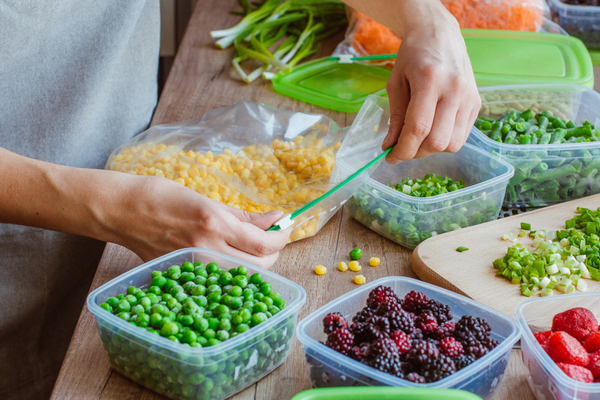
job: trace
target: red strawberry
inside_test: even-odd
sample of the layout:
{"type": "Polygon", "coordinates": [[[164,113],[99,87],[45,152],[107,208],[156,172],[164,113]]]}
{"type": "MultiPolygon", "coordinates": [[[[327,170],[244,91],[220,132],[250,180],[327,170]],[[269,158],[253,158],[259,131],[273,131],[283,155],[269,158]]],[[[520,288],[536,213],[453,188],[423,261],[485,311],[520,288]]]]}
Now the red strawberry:
{"type": "Polygon", "coordinates": [[[600,332],[596,332],[587,336],[583,342],[583,344],[587,351],[590,353],[600,350],[600,332]]]}
{"type": "Polygon", "coordinates": [[[559,331],[552,334],[548,340],[546,346],[546,351],[550,358],[557,363],[563,363],[577,365],[584,367],[588,365],[589,359],[588,353],[578,340],[567,333],[559,331]]]}
{"type": "Polygon", "coordinates": [[[589,362],[587,366],[587,367],[591,372],[595,379],[600,377],[600,351],[596,351],[596,352],[589,354],[589,362]]]}
{"type": "Polygon", "coordinates": [[[557,365],[564,373],[573,379],[582,382],[588,383],[592,383],[594,380],[592,373],[587,369],[580,366],[562,363],[558,362],[557,365]]]}
{"type": "Polygon", "coordinates": [[[552,332],[562,331],[567,333],[582,342],[590,333],[598,332],[598,322],[592,313],[592,312],[585,308],[577,307],[555,315],[552,324],[552,332]]]}
{"type": "Polygon", "coordinates": [[[552,333],[552,331],[545,331],[543,332],[537,332],[533,333],[534,336],[540,345],[541,345],[544,349],[549,338],[552,333]]]}

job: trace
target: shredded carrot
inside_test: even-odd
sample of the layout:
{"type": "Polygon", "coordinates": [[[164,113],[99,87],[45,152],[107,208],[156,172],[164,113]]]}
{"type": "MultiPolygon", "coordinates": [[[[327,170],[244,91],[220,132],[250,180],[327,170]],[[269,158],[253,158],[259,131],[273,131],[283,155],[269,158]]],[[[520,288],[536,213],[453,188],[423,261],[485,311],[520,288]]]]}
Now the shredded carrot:
{"type": "Polygon", "coordinates": [[[392,54],[397,52],[401,42],[401,38],[389,29],[363,14],[355,11],[352,15],[353,28],[350,34],[352,47],[361,55],[369,55],[392,54]]]}

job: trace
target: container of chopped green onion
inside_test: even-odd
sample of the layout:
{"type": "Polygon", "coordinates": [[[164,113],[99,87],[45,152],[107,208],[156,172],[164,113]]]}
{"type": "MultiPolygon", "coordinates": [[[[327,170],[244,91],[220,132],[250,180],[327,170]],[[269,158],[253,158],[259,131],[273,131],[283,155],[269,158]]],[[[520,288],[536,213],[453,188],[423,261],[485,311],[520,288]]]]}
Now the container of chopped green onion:
{"type": "Polygon", "coordinates": [[[475,121],[476,131],[469,136],[469,142],[486,151],[507,161],[515,167],[515,173],[508,185],[503,205],[510,207],[540,207],[600,193],[600,94],[583,86],[564,84],[547,84],[543,85],[521,85],[486,87],[479,88],[482,104],[479,118],[475,121]]]}
{"type": "MultiPolygon", "coordinates": [[[[413,248],[429,237],[496,219],[501,206],[507,183],[515,171],[509,163],[495,158],[474,146],[467,144],[457,153],[439,153],[423,158],[410,160],[394,165],[383,163],[379,166],[347,203],[348,210],[353,217],[376,232],[408,248],[413,248]]],[[[335,164],[351,173],[352,168],[341,159],[335,164]]]]}

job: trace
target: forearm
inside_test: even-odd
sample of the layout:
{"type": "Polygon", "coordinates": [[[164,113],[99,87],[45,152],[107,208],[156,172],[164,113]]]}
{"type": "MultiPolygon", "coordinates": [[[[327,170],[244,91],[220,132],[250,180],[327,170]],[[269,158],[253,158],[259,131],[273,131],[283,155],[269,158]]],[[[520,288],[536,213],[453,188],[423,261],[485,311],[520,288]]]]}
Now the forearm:
{"type": "Polygon", "coordinates": [[[367,15],[396,33],[398,36],[405,36],[407,32],[416,31],[423,29],[434,29],[441,19],[451,24],[455,24],[458,29],[458,23],[446,9],[443,5],[440,0],[343,0],[346,4],[359,11],[367,15]]]}
{"type": "Polygon", "coordinates": [[[68,167],[44,162],[24,157],[0,148],[0,171],[2,175],[0,191],[0,222],[30,226],[86,236],[106,241],[114,241],[115,238],[107,227],[104,214],[111,204],[124,179],[128,178],[126,174],[108,171],[68,167]]]}

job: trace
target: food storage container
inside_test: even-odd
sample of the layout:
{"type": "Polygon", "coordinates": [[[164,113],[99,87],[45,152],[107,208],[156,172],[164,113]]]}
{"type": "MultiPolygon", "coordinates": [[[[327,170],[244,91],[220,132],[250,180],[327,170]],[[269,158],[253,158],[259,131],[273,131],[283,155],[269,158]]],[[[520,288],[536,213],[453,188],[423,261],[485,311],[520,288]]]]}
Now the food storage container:
{"type": "Polygon", "coordinates": [[[538,400],[558,400],[577,399],[596,400],[600,399],[600,384],[579,382],[569,377],[559,369],[555,362],[545,352],[534,337],[532,332],[547,331],[551,329],[553,316],[559,313],[575,307],[583,307],[589,309],[596,317],[600,316],[600,295],[596,292],[584,293],[540,298],[524,301],[515,308],[515,316],[520,326],[522,334],[521,343],[523,361],[530,373],[527,380],[533,392],[538,400]]]}
{"type": "Polygon", "coordinates": [[[582,40],[585,45],[590,49],[600,49],[600,7],[596,6],[574,5],[568,4],[559,0],[548,0],[553,20],[561,26],[568,34],[576,37],[582,40]]]}
{"type": "MultiPolygon", "coordinates": [[[[499,156],[513,165],[515,169],[515,173],[508,185],[504,202],[505,206],[514,208],[523,207],[539,207],[600,193],[600,142],[535,145],[504,144],[492,140],[475,128],[467,141],[490,153],[499,156]],[[531,179],[531,174],[546,168],[548,179],[531,179]]],[[[600,120],[600,94],[583,86],[560,84],[544,84],[542,85],[521,85],[486,87],[479,88],[482,104],[480,115],[495,118],[510,110],[524,111],[530,108],[535,112],[548,111],[555,116],[571,121],[580,126],[585,119],[598,127],[600,120]]]]}
{"type": "MultiPolygon", "coordinates": [[[[361,223],[382,235],[408,248],[413,248],[428,237],[496,219],[502,204],[507,183],[514,173],[512,166],[471,145],[466,144],[456,153],[439,153],[423,158],[410,160],[394,165],[383,163],[379,166],[347,203],[350,214],[361,223]],[[406,177],[422,179],[428,173],[451,177],[455,181],[463,178],[466,188],[436,196],[426,197],[413,197],[387,186],[396,184],[406,177]]],[[[340,169],[351,168],[341,160],[338,164],[340,169]]]]}
{"type": "Polygon", "coordinates": [[[337,388],[321,388],[304,391],[294,396],[291,400],[383,400],[387,399],[400,400],[428,400],[432,399],[441,400],[481,400],[480,397],[468,392],[459,390],[447,389],[412,388],[390,387],[341,387],[337,388]]]}
{"type": "Polygon", "coordinates": [[[408,277],[387,277],[362,286],[334,300],[311,314],[298,324],[297,335],[305,351],[308,373],[313,387],[362,386],[399,386],[413,388],[461,389],[475,394],[484,399],[492,399],[502,383],[513,344],[520,338],[519,326],[513,319],[475,301],[444,289],[408,277]],[[329,312],[340,312],[345,318],[349,319],[364,307],[370,291],[379,285],[390,286],[398,296],[403,296],[412,290],[423,292],[430,298],[449,305],[455,321],[464,315],[471,315],[485,319],[491,327],[491,337],[499,341],[499,345],[489,353],[470,365],[439,381],[427,384],[418,384],[387,374],[341,354],[323,344],[327,337],[323,330],[322,320],[329,312]]]}
{"type": "Polygon", "coordinates": [[[101,339],[112,367],[129,378],[151,389],[174,399],[224,399],[243,389],[262,378],[285,361],[291,346],[299,309],[306,301],[306,293],[302,287],[276,274],[229,256],[210,250],[198,248],[190,248],[173,252],[137,267],[94,290],[87,298],[88,309],[94,314],[101,339]],[[151,272],[155,270],[165,271],[173,264],[180,265],[186,261],[207,263],[215,262],[224,270],[246,265],[249,274],[260,272],[265,280],[272,284],[272,289],[280,293],[287,304],[283,310],[265,322],[240,335],[212,347],[196,348],[174,342],[136,327],[99,307],[109,297],[124,293],[130,285],[145,289],[151,281],[151,272]]]}

